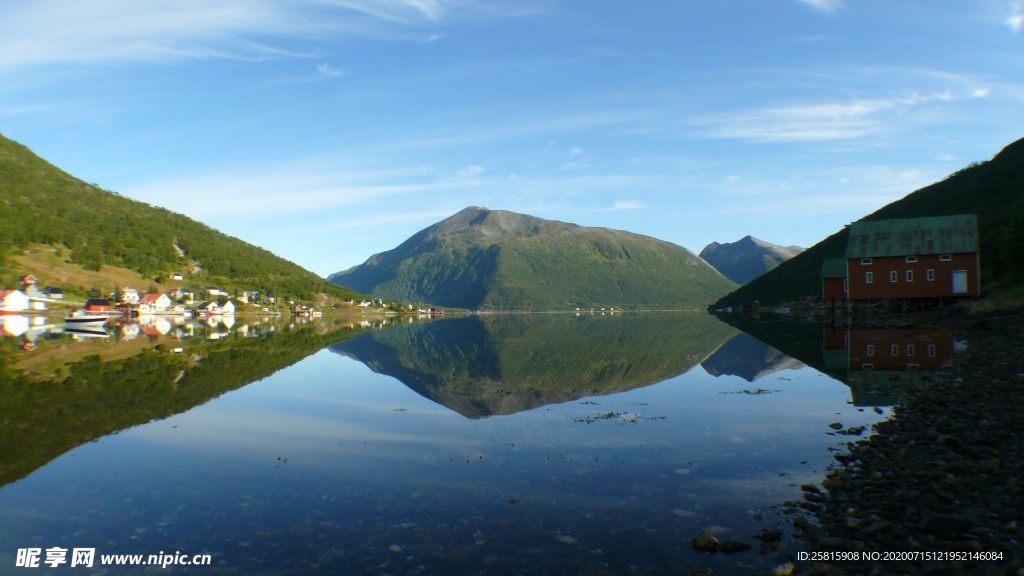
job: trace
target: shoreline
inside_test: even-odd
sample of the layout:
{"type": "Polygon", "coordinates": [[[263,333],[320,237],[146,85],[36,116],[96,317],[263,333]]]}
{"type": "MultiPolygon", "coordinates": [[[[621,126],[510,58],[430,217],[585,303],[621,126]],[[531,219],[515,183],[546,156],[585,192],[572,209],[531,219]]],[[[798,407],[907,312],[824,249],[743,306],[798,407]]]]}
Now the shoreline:
{"type": "Polygon", "coordinates": [[[838,463],[822,481],[823,491],[804,491],[817,523],[797,529],[810,558],[797,563],[798,574],[1004,574],[1024,576],[1024,413],[1024,309],[978,316],[950,312],[929,319],[968,341],[967,350],[951,370],[926,385],[908,391],[905,401],[894,408],[894,417],[877,424],[871,437],[847,444],[849,452],[837,456],[838,463]],[[888,552],[912,553],[890,561],[865,556],[888,552]]]}

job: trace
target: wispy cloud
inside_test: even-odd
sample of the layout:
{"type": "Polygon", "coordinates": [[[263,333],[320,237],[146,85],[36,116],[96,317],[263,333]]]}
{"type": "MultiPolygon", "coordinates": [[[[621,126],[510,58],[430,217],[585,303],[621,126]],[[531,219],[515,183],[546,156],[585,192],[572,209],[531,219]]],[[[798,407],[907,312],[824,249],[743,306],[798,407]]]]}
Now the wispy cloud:
{"type": "Polygon", "coordinates": [[[320,77],[327,78],[331,78],[340,76],[344,73],[341,70],[337,69],[326,63],[323,63],[316,66],[317,73],[320,77]]]}
{"type": "Polygon", "coordinates": [[[620,201],[616,201],[613,205],[612,210],[633,210],[645,208],[646,206],[643,202],[635,200],[624,200],[620,201]]]}
{"type": "Polygon", "coordinates": [[[568,159],[563,162],[561,166],[563,170],[579,170],[587,168],[590,166],[590,162],[584,149],[580,147],[576,146],[568,150],[568,159]]]}
{"type": "MultiPolygon", "coordinates": [[[[479,185],[474,180],[459,177],[439,178],[423,173],[420,168],[400,168],[385,170],[365,170],[351,169],[316,160],[308,160],[255,169],[247,168],[185,178],[142,183],[126,187],[123,193],[133,198],[185,213],[205,221],[220,218],[223,204],[231,205],[231,218],[247,217],[254,218],[287,214],[315,214],[329,210],[372,205],[386,199],[455,190],[479,185]]],[[[474,167],[468,167],[469,174],[474,172],[474,167]]]]}
{"type": "Polygon", "coordinates": [[[830,13],[834,13],[845,6],[843,0],[798,0],[804,4],[819,10],[830,13]]]}
{"type": "Polygon", "coordinates": [[[488,5],[489,0],[307,0],[285,3],[250,0],[216,2],[165,0],[95,0],[85,3],[74,0],[49,0],[0,6],[0,69],[55,64],[88,64],[105,65],[132,62],[154,62],[201,58],[258,59],[285,56],[310,56],[315,51],[302,52],[304,43],[342,35],[415,41],[432,41],[440,37],[435,28],[452,15],[480,14],[503,17],[501,9],[488,5]],[[297,40],[299,48],[288,44],[297,40]]]}
{"type": "Polygon", "coordinates": [[[1006,20],[1007,24],[1015,34],[1020,33],[1023,28],[1024,30],[1024,0],[1014,0],[1011,6],[1010,14],[1006,20]]]}
{"type": "Polygon", "coordinates": [[[763,109],[709,116],[696,119],[693,124],[706,126],[705,135],[716,138],[728,138],[749,140],[759,142],[822,141],[860,138],[895,129],[894,123],[888,121],[888,116],[923,103],[941,101],[951,101],[957,99],[952,92],[945,91],[931,94],[914,94],[908,97],[892,98],[859,99],[847,102],[835,102],[763,109]]]}
{"type": "Polygon", "coordinates": [[[473,165],[468,165],[458,170],[455,175],[457,179],[464,179],[473,178],[486,172],[486,168],[480,165],[472,164],[473,165]]]}

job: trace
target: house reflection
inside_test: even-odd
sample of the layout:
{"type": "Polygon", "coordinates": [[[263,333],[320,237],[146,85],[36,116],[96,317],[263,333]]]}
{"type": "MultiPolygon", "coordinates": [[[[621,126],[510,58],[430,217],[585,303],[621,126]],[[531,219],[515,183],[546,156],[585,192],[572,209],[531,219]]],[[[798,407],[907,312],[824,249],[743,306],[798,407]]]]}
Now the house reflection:
{"type": "Polygon", "coordinates": [[[823,334],[824,358],[828,371],[841,377],[850,386],[854,404],[858,406],[886,406],[898,403],[908,386],[924,384],[932,379],[935,371],[951,368],[957,347],[956,339],[950,331],[938,328],[894,328],[886,329],[826,327],[823,334]]]}

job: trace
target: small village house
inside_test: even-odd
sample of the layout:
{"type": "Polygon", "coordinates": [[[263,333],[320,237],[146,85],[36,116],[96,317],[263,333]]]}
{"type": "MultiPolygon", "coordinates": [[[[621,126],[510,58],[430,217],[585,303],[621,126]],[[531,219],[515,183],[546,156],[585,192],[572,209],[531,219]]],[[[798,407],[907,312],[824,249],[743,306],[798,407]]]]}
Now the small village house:
{"type": "Polygon", "coordinates": [[[234,303],[229,300],[219,307],[222,314],[229,315],[233,315],[235,312],[235,307],[234,303]]]}
{"type": "Polygon", "coordinates": [[[125,304],[134,305],[138,304],[140,300],[140,295],[136,289],[127,287],[123,289],[122,288],[120,302],[125,304]]]}
{"type": "Polygon", "coordinates": [[[165,294],[155,294],[151,293],[143,296],[139,302],[140,307],[147,306],[149,312],[160,312],[168,310],[172,305],[172,300],[165,294]]]}
{"type": "Polygon", "coordinates": [[[95,313],[98,312],[111,312],[111,302],[106,299],[97,299],[88,299],[85,303],[84,311],[95,313]]]}
{"type": "Polygon", "coordinates": [[[47,298],[47,295],[42,291],[38,285],[37,279],[34,275],[28,274],[30,275],[25,275],[20,278],[21,285],[21,289],[30,299],[39,298],[47,298]]]}
{"type": "Polygon", "coordinates": [[[30,308],[30,301],[28,296],[20,290],[0,290],[0,313],[13,314],[18,314],[30,308]]]}
{"type": "Polygon", "coordinates": [[[184,279],[183,275],[179,273],[171,273],[169,276],[170,279],[180,281],[184,279]]]}
{"type": "Polygon", "coordinates": [[[220,314],[221,310],[219,304],[215,301],[203,301],[198,305],[197,310],[200,315],[207,315],[220,314]]]}
{"type": "Polygon", "coordinates": [[[920,218],[857,222],[850,225],[847,249],[848,295],[850,300],[881,300],[938,299],[957,298],[981,295],[981,286],[977,223],[975,214],[920,218]]]}

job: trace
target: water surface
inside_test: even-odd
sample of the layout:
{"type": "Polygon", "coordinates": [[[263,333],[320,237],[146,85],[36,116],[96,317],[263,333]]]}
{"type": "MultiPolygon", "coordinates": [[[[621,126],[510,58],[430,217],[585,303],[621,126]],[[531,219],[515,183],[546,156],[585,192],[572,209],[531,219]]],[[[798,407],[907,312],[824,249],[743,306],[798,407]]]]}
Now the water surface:
{"type": "MultiPolygon", "coordinates": [[[[158,336],[137,351],[121,329],[100,342],[71,341],[66,335],[39,341],[32,352],[5,346],[3,486],[0,490],[0,566],[13,569],[19,547],[95,547],[98,554],[211,553],[213,567],[166,570],[210,574],[366,573],[371,574],[680,574],[699,566],[725,573],[753,573],[785,562],[797,543],[787,536],[780,550],[759,551],[754,536],[773,526],[790,528],[781,503],[800,498],[799,484],[820,482],[835,449],[848,440],[827,425],[860,426],[884,417],[854,404],[849,386],[704,314],[598,316],[545,315],[478,317],[360,327],[339,322],[195,327],[158,336]],[[696,553],[685,542],[705,530],[754,545],[754,550],[733,555],[696,553]],[[65,357],[33,366],[29,354],[65,357]]],[[[120,567],[107,573],[152,573],[154,569],[120,567]]],[[[32,573],[89,572],[64,566],[32,573]]]]}

